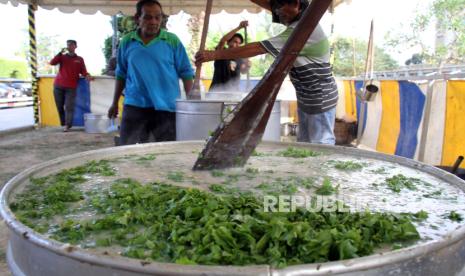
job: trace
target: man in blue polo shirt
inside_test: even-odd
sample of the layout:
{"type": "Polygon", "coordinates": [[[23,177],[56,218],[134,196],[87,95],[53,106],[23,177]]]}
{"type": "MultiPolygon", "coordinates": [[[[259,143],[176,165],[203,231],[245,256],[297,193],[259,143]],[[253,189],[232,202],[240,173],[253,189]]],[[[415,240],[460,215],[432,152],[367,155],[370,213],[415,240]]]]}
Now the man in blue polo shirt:
{"type": "Polygon", "coordinates": [[[161,28],[163,13],[161,5],[157,0],[140,0],[137,4],[135,17],[138,27],[136,31],[130,33],[123,37],[118,50],[115,91],[113,101],[107,115],[112,119],[118,115],[118,103],[124,88],[125,94],[123,112],[120,133],[120,145],[149,142],[150,136],[154,137],[155,141],[171,141],[176,139],[175,101],[180,95],[179,79],[182,79],[186,93],[191,91],[194,74],[185,49],[177,36],[161,28]]]}

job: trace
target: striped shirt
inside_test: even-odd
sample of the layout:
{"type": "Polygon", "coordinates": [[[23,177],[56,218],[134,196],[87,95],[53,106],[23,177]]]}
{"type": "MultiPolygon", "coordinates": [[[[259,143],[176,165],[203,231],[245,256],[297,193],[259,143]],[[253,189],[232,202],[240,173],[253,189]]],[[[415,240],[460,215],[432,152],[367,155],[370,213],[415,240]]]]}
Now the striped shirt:
{"type": "MultiPolygon", "coordinates": [[[[338,99],[338,93],[336,83],[332,74],[332,69],[329,61],[330,55],[329,46],[329,42],[320,25],[318,25],[299,54],[290,72],[290,79],[296,90],[297,101],[299,109],[308,114],[316,114],[325,112],[335,107],[338,99]]],[[[261,42],[266,51],[275,57],[277,57],[297,24],[297,21],[288,26],[286,30],[277,36],[261,42]]]]}

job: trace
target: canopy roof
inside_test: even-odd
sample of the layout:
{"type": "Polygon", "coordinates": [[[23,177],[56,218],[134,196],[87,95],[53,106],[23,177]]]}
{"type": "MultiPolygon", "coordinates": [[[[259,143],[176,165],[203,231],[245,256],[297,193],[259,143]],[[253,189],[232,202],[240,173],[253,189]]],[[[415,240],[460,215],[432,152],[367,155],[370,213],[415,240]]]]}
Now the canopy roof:
{"type": "MultiPolygon", "coordinates": [[[[67,13],[71,13],[77,10],[85,14],[93,14],[99,11],[107,15],[113,15],[119,12],[129,15],[134,14],[137,0],[0,0],[0,3],[11,3],[16,6],[18,3],[27,4],[35,3],[42,8],[47,9],[52,9],[57,8],[62,12],[67,13]]],[[[189,14],[197,14],[204,10],[205,10],[206,2],[205,0],[159,0],[163,7],[164,12],[167,14],[176,14],[183,11],[189,14]]],[[[245,10],[252,13],[261,12],[259,11],[263,10],[249,0],[214,0],[213,3],[212,13],[217,13],[223,10],[229,13],[239,13],[245,10]]],[[[334,0],[333,8],[334,7],[344,2],[349,2],[352,0],[334,0]]]]}

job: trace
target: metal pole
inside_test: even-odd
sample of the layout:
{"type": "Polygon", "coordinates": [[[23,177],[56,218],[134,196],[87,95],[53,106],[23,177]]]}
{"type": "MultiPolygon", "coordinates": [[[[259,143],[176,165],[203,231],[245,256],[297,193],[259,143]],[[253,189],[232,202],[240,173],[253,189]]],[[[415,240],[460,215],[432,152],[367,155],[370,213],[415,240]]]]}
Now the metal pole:
{"type": "Polygon", "coordinates": [[[116,56],[117,47],[118,35],[118,20],[117,15],[113,15],[112,18],[113,35],[112,38],[112,57],[116,56]]]}
{"type": "Polygon", "coordinates": [[[35,12],[37,9],[37,4],[29,4],[28,7],[29,36],[29,46],[30,44],[29,53],[29,62],[31,71],[32,85],[33,108],[34,112],[34,126],[37,130],[40,124],[39,109],[38,85],[37,68],[37,51],[36,40],[35,17],[35,12]]]}
{"type": "Polygon", "coordinates": [[[373,37],[374,29],[374,20],[371,21],[370,33],[367,52],[367,58],[365,68],[365,74],[361,92],[360,93],[360,102],[361,100],[360,109],[360,114],[358,122],[357,135],[356,146],[360,145],[361,139],[363,135],[363,130],[365,126],[364,123],[365,117],[366,103],[365,99],[366,87],[367,80],[373,80],[374,54],[373,48],[374,42],[374,35],[373,37]]]}
{"type": "Polygon", "coordinates": [[[353,75],[354,77],[357,76],[356,67],[356,54],[355,37],[352,37],[352,43],[353,53],[352,57],[353,75]]]}

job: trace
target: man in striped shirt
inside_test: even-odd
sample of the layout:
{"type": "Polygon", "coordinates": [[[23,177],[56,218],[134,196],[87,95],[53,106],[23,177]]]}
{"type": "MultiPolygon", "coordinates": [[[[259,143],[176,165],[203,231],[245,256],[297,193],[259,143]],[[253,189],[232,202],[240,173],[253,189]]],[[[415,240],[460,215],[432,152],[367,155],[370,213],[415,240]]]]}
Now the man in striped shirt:
{"type": "MultiPolygon", "coordinates": [[[[329,61],[330,50],[328,40],[319,24],[311,35],[294,63],[290,73],[290,78],[296,90],[298,106],[299,128],[298,141],[325,144],[335,144],[334,129],[335,113],[338,96],[337,88],[329,61]]],[[[273,21],[287,26],[286,30],[277,36],[266,40],[231,49],[199,52],[196,56],[196,63],[220,59],[226,59],[245,58],[267,53],[276,57],[281,50],[300,19],[304,11],[308,6],[307,0],[250,0],[256,4],[271,11],[273,16],[273,21]]]]}

